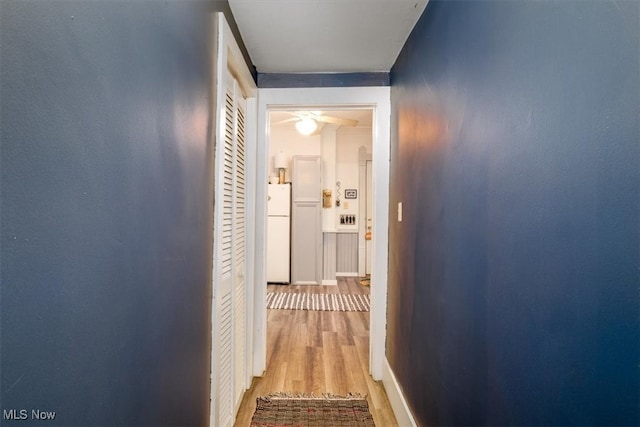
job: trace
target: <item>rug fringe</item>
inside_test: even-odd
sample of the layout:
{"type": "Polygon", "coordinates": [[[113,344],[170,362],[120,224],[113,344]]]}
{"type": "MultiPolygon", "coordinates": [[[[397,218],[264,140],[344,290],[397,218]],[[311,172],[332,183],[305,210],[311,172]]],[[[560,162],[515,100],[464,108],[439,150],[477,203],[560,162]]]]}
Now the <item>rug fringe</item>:
{"type": "Polygon", "coordinates": [[[263,399],[269,401],[273,399],[298,399],[321,400],[355,400],[366,399],[368,395],[363,395],[356,392],[351,392],[346,395],[342,395],[331,393],[324,393],[318,394],[302,392],[294,392],[283,391],[279,392],[274,392],[269,394],[269,395],[258,397],[258,399],[263,399]]]}

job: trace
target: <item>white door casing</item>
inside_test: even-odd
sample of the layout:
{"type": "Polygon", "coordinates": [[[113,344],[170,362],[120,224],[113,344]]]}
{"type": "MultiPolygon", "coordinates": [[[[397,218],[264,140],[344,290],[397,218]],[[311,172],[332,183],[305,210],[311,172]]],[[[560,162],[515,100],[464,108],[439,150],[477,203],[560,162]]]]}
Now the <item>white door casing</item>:
{"type": "Polygon", "coordinates": [[[370,350],[370,373],[375,380],[381,380],[385,355],[387,279],[388,263],[388,220],[390,140],[390,87],[351,87],[349,88],[313,88],[259,89],[257,127],[255,233],[256,259],[253,280],[254,314],[253,323],[253,376],[261,376],[266,368],[266,264],[265,259],[267,214],[266,210],[268,174],[269,130],[268,115],[270,109],[283,109],[310,108],[320,110],[327,108],[360,108],[373,110],[373,188],[374,212],[372,226],[376,233],[372,246],[370,350]]]}

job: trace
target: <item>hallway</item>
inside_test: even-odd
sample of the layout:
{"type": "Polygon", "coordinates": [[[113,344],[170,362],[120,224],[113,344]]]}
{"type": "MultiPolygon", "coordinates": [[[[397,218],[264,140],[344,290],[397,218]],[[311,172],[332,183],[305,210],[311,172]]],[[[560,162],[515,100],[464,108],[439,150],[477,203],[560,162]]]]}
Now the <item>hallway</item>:
{"type": "MultiPolygon", "coordinates": [[[[369,331],[369,312],[347,312],[292,310],[268,310],[267,349],[267,369],[263,377],[255,378],[251,387],[245,394],[237,415],[235,427],[249,426],[255,407],[256,397],[282,391],[312,393],[318,395],[324,393],[345,394],[352,392],[367,395],[370,409],[377,426],[397,426],[396,422],[385,392],[381,383],[373,381],[368,373],[369,331]]],[[[338,286],[294,286],[298,291],[309,293],[330,293],[369,294],[369,288],[361,286],[356,278],[338,277],[338,286]]],[[[282,292],[286,288],[278,285],[268,285],[268,292],[282,292]]]]}
{"type": "MultiPolygon", "coordinates": [[[[237,425],[248,425],[256,396],[281,391],[367,395],[378,427],[396,424],[404,426],[640,426],[640,274],[640,1],[350,0],[346,1],[224,0],[142,2],[2,0],[0,7],[0,331],[0,409],[3,427],[21,425],[21,408],[58,414],[47,426],[233,426],[235,409],[242,404],[237,425]],[[269,142],[288,141],[267,133],[270,111],[313,111],[335,106],[372,110],[373,287],[362,290],[355,279],[342,279],[338,288],[304,287],[304,292],[372,292],[371,313],[266,311],[267,183],[275,168],[269,142]]],[[[357,183],[341,178],[338,165],[321,188],[331,191],[334,214],[348,216],[365,194],[357,183]],[[342,204],[336,207],[338,182],[342,204]]],[[[323,227],[322,243],[335,237],[337,262],[340,227],[323,227]]],[[[351,168],[339,155],[337,130],[335,164],[351,168]]],[[[326,278],[348,272],[336,266],[326,278]]]]}

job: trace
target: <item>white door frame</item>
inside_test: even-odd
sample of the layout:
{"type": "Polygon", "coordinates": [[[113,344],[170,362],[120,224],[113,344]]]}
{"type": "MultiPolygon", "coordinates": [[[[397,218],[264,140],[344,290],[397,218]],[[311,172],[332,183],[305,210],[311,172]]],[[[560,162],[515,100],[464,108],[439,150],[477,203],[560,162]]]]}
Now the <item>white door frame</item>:
{"type": "Polygon", "coordinates": [[[373,229],[376,236],[373,243],[371,285],[370,338],[370,372],[374,380],[381,380],[385,356],[388,259],[390,126],[390,87],[351,87],[349,88],[316,88],[258,89],[258,107],[256,168],[255,241],[253,335],[253,376],[261,376],[266,369],[267,336],[266,301],[266,245],[267,199],[269,136],[268,115],[270,109],[313,107],[319,109],[323,107],[340,108],[369,108],[373,110],[373,187],[374,214],[373,221],[373,229]]]}

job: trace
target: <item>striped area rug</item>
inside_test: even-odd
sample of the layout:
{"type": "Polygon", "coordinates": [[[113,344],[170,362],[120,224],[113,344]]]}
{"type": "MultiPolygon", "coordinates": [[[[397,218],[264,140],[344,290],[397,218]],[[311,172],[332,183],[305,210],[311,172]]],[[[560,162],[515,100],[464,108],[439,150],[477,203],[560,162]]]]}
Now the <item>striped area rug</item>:
{"type": "Polygon", "coordinates": [[[297,293],[273,293],[269,292],[267,295],[267,309],[300,310],[333,311],[359,311],[368,312],[370,308],[370,299],[369,295],[338,294],[319,294],[297,293]]]}

